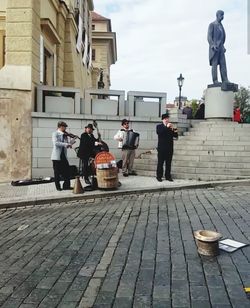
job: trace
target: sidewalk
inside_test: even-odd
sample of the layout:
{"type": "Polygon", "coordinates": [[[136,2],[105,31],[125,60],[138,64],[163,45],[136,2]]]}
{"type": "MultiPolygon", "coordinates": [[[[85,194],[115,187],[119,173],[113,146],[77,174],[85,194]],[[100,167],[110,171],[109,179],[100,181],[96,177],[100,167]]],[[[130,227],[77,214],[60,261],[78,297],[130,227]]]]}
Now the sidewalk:
{"type": "MultiPolygon", "coordinates": [[[[154,191],[169,190],[185,188],[212,187],[216,185],[226,185],[230,183],[250,183],[250,180],[224,181],[219,181],[209,182],[177,179],[172,182],[167,181],[159,182],[153,177],[133,176],[126,178],[119,176],[119,181],[121,182],[121,186],[115,190],[103,190],[87,191],[82,194],[73,194],[72,191],[56,191],[54,183],[24,186],[12,186],[10,183],[0,184],[0,208],[41,204],[52,203],[82,199],[88,199],[106,197],[122,194],[127,194],[145,192],[154,191]]],[[[72,180],[70,185],[74,186],[74,180],[72,180]]],[[[82,186],[84,187],[85,183],[81,179],[82,186]]]]}

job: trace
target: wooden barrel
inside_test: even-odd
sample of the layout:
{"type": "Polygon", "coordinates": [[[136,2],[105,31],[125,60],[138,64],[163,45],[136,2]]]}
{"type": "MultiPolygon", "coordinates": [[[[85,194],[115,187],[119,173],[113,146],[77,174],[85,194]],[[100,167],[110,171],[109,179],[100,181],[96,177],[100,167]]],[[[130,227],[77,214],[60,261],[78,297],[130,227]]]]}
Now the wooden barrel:
{"type": "Polygon", "coordinates": [[[98,188],[109,189],[116,189],[118,186],[118,172],[116,167],[111,167],[113,168],[105,169],[96,169],[96,174],[97,178],[98,188]]]}

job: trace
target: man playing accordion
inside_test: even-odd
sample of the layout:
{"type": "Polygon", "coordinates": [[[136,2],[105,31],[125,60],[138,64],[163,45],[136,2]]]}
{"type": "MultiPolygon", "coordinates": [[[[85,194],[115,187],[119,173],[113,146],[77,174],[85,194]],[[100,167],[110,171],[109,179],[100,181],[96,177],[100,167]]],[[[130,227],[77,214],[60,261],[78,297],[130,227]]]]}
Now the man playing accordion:
{"type": "Polygon", "coordinates": [[[133,170],[133,166],[135,155],[135,149],[138,147],[139,143],[139,134],[134,132],[132,129],[129,129],[129,122],[127,119],[123,119],[121,123],[121,129],[115,134],[114,139],[118,141],[118,148],[120,148],[122,152],[122,170],[123,176],[136,175],[138,174],[133,170]]]}

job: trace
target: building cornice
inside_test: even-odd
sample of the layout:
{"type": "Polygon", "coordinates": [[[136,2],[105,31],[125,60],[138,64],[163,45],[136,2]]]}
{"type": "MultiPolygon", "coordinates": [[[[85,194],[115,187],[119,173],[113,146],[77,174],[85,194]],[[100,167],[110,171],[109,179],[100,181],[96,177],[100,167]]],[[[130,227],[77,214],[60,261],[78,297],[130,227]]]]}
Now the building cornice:
{"type": "Polygon", "coordinates": [[[69,12],[69,11],[64,2],[60,1],[59,12],[59,14],[60,12],[65,20],[66,20],[67,16],[69,12]]]}
{"type": "Polygon", "coordinates": [[[60,44],[61,42],[60,38],[56,30],[50,20],[46,18],[42,18],[40,24],[41,24],[41,28],[45,30],[46,33],[50,36],[54,43],[55,44],[60,44]]]}

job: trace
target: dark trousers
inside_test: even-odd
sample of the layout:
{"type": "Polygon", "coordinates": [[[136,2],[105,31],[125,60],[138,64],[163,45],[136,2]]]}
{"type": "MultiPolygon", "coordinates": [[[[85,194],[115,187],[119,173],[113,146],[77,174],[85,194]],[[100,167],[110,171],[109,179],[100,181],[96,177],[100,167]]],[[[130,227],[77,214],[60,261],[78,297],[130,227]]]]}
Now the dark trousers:
{"type": "Polygon", "coordinates": [[[160,150],[158,150],[158,155],[157,172],[157,178],[162,178],[163,174],[163,167],[165,161],[165,178],[167,178],[171,177],[171,165],[173,153],[172,152],[168,152],[160,150]]]}
{"type": "Polygon", "coordinates": [[[216,52],[211,62],[212,66],[212,74],[213,82],[218,82],[217,69],[218,64],[220,67],[220,71],[222,82],[228,81],[227,72],[225,54],[221,47],[220,50],[216,52]]]}
{"type": "Polygon", "coordinates": [[[90,175],[89,168],[89,158],[85,158],[83,159],[82,160],[82,167],[84,179],[88,179],[89,175],[90,175]]]}
{"type": "Polygon", "coordinates": [[[65,156],[64,154],[62,155],[61,156],[61,160],[53,160],[53,167],[54,171],[55,185],[57,189],[58,189],[62,188],[60,186],[61,175],[62,176],[64,181],[63,185],[63,189],[66,189],[70,187],[70,170],[68,161],[65,156]]]}

